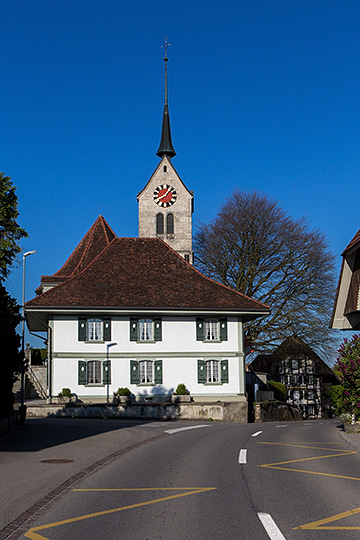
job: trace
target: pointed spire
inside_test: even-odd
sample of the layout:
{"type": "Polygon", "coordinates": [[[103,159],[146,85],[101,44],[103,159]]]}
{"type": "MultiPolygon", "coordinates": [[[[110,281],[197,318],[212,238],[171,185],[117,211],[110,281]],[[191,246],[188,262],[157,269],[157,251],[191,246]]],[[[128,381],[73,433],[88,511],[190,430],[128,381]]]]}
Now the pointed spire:
{"type": "Polygon", "coordinates": [[[167,47],[171,44],[168,44],[167,40],[167,36],[165,36],[165,42],[164,46],[165,53],[164,57],[165,67],[165,96],[162,126],[161,139],[159,147],[156,155],[162,157],[165,155],[169,157],[170,159],[176,155],[176,153],[172,144],[171,135],[169,114],[168,103],[168,96],[167,73],[167,64],[168,60],[167,55],[167,47]]]}

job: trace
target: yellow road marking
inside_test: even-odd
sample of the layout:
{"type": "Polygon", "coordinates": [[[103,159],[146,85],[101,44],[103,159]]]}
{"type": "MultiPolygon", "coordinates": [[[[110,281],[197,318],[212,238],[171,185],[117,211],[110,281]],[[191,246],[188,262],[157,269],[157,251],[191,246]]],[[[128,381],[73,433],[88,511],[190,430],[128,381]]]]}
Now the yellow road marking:
{"type": "MultiPolygon", "coordinates": [[[[348,455],[356,454],[356,451],[351,451],[345,452],[341,449],[326,448],[327,451],[333,451],[338,453],[329,455],[313,457],[274,463],[259,465],[260,467],[287,471],[318,475],[351,480],[360,481],[360,477],[351,477],[327,473],[305,470],[296,469],[279,466],[292,463],[337,457],[348,455]]],[[[360,513],[360,508],[356,508],[330,517],[293,528],[293,529],[314,530],[360,530],[360,526],[326,526],[330,523],[360,513]]],[[[311,449],[324,450],[324,447],[306,445],[295,443],[274,443],[259,441],[258,444],[272,445],[277,446],[287,446],[311,449]]],[[[331,443],[310,443],[313,444],[333,444],[331,443]]]]}
{"type": "MultiPolygon", "coordinates": [[[[170,500],[195,494],[202,493],[218,489],[214,487],[209,487],[207,488],[164,488],[167,489],[190,489],[190,491],[157,499],[134,504],[84,515],[59,521],[52,523],[31,528],[27,532],[25,536],[33,540],[50,540],[45,537],[37,533],[37,531],[41,531],[63,525],[73,523],[91,518],[110,514],[130,509],[136,508],[170,500]]],[[[144,491],[149,489],[145,488],[143,489],[139,489],[139,491],[144,491]]],[[[156,490],[162,491],[161,487],[156,490]]],[[[129,489],[123,491],[131,491],[129,489]]]]}
{"type": "Polygon", "coordinates": [[[166,488],[82,488],[71,490],[74,492],[94,492],[101,491],[99,492],[120,491],[130,491],[128,492],[135,491],[168,491],[173,490],[171,491],[187,490],[194,491],[192,490],[215,489],[217,488],[211,488],[189,487],[185,488],[173,487],[168,487],[166,488]]]}
{"type": "Polygon", "coordinates": [[[296,459],[298,460],[292,460],[267,464],[260,465],[260,467],[269,467],[269,468],[274,465],[278,465],[285,464],[300,462],[307,461],[323,459],[328,458],[337,457],[347,455],[356,454],[356,451],[348,451],[350,452],[345,452],[337,454],[333,454],[329,455],[321,456],[306,458],[296,459]]]}
{"type": "Polygon", "coordinates": [[[336,515],[301,526],[295,527],[292,529],[300,529],[313,530],[317,529],[326,530],[359,530],[360,526],[334,526],[326,527],[322,526],[322,525],[336,521],[359,513],[360,511],[360,507],[352,510],[341,513],[336,515]]]}
{"type": "MultiPolygon", "coordinates": [[[[297,443],[283,443],[261,442],[259,440],[258,444],[269,445],[277,446],[294,447],[309,449],[313,449],[324,450],[326,449],[325,448],[317,446],[313,446],[305,445],[297,443]]],[[[343,452],[343,448],[341,449],[335,449],[329,448],[325,450],[331,450],[334,451],[343,452]]],[[[320,444],[322,443],[318,443],[316,444],[320,444]]],[[[329,444],[331,443],[327,443],[325,444],[329,444]]],[[[355,453],[357,452],[352,452],[355,453]]]]}

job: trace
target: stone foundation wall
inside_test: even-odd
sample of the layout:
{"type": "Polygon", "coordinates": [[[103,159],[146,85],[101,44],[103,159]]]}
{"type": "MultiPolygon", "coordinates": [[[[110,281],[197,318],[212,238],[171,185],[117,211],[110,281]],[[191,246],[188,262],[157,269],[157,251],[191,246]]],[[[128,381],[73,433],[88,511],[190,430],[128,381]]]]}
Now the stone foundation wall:
{"type": "Polygon", "coordinates": [[[28,405],[27,410],[27,417],[40,417],[107,418],[137,418],[171,420],[179,419],[188,420],[209,420],[242,423],[247,423],[247,403],[243,402],[229,402],[225,403],[199,403],[145,404],[118,405],[84,404],[66,404],[42,405],[34,406],[28,405]]]}
{"type": "Polygon", "coordinates": [[[288,404],[280,402],[274,402],[258,403],[254,403],[254,423],[276,421],[302,421],[302,417],[301,412],[298,408],[288,404]]]}

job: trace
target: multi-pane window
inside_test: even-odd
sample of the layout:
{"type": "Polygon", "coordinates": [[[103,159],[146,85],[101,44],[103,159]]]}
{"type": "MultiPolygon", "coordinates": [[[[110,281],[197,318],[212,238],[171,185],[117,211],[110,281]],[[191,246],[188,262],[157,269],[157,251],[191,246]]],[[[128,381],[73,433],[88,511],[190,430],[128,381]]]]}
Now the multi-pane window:
{"type": "Polygon", "coordinates": [[[103,327],[102,320],[100,319],[88,319],[87,322],[87,340],[90,341],[102,341],[103,339],[103,331],[102,333],[103,327]]]}
{"type": "Polygon", "coordinates": [[[145,342],[154,342],[162,340],[162,323],[160,318],[130,318],[130,341],[145,342]]]}
{"type": "Polygon", "coordinates": [[[149,384],[151,385],[162,384],[163,381],[162,376],[162,360],[157,360],[153,361],[147,360],[130,360],[130,384],[149,384]]]}
{"type": "Polygon", "coordinates": [[[152,319],[141,319],[138,321],[139,341],[153,341],[154,339],[154,324],[152,319]]]}
{"type": "Polygon", "coordinates": [[[111,383],[111,360],[94,360],[88,361],[80,360],[78,363],[78,385],[103,385],[111,383]]]}
{"type": "Polygon", "coordinates": [[[101,361],[89,361],[87,364],[87,384],[101,384],[102,380],[101,373],[101,361]]]}
{"type": "Polygon", "coordinates": [[[218,319],[214,318],[196,318],[196,339],[199,341],[227,341],[227,319],[225,318],[218,319]]]}
{"type": "Polygon", "coordinates": [[[140,383],[153,383],[153,362],[151,361],[145,361],[145,360],[139,362],[139,377],[140,383]]]}
{"type": "Polygon", "coordinates": [[[217,319],[205,319],[205,340],[210,341],[219,339],[219,324],[217,319]]]}
{"type": "Polygon", "coordinates": [[[213,383],[229,383],[229,368],[227,359],[219,360],[214,359],[208,360],[202,360],[198,359],[198,383],[208,384],[213,383]]]}
{"type": "Polygon", "coordinates": [[[111,341],[111,318],[104,318],[92,317],[90,318],[79,318],[78,323],[78,341],[111,341]]]}
{"type": "Polygon", "coordinates": [[[212,382],[219,382],[219,362],[215,360],[210,360],[206,362],[206,378],[207,382],[211,383],[212,382]]]}

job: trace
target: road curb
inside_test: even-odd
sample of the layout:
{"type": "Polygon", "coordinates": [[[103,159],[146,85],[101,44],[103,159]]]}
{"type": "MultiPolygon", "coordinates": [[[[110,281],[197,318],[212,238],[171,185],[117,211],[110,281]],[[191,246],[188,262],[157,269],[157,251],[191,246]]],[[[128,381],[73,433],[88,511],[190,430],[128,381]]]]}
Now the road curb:
{"type": "Polygon", "coordinates": [[[167,437],[167,434],[163,433],[146,440],[136,443],[111,454],[97,461],[71,477],[43,497],[0,531],[0,540],[10,539],[16,540],[25,534],[29,529],[34,521],[48,505],[54,502],[56,498],[71,490],[76,483],[123,455],[133,450],[146,445],[156,440],[167,437]]]}

